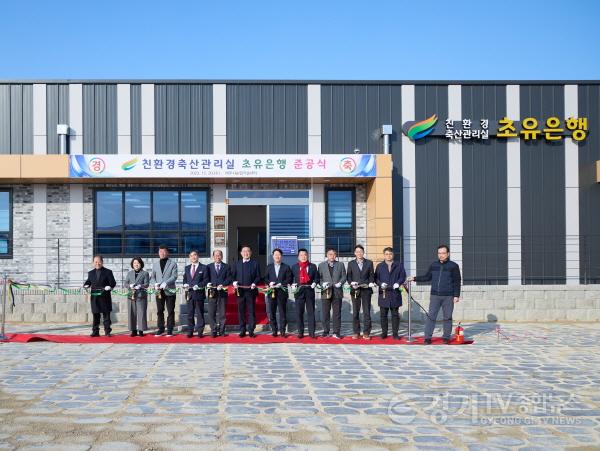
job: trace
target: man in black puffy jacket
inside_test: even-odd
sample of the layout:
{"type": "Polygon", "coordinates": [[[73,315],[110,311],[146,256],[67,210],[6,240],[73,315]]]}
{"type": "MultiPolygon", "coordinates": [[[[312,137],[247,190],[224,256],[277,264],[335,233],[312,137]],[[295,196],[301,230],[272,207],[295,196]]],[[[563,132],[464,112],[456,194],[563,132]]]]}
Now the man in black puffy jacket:
{"type": "Polygon", "coordinates": [[[407,278],[408,281],[427,282],[431,282],[431,291],[428,318],[426,320],[424,339],[424,344],[430,344],[438,313],[441,307],[443,314],[443,342],[449,344],[452,327],[452,316],[454,304],[459,302],[461,282],[461,275],[459,267],[455,262],[449,260],[449,247],[446,245],[440,245],[437,249],[438,261],[433,262],[425,275],[421,276],[407,278]]]}

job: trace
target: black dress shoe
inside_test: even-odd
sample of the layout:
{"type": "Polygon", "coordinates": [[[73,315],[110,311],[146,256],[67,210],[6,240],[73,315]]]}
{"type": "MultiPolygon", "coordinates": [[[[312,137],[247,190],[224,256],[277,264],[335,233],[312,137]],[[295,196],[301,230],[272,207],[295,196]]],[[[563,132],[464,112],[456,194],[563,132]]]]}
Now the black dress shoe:
{"type": "Polygon", "coordinates": [[[224,332],[222,333],[220,333],[219,336],[226,337],[229,335],[230,334],[228,334],[224,332]]]}
{"type": "Polygon", "coordinates": [[[138,336],[141,337],[145,336],[144,335],[144,332],[141,330],[138,331],[138,336]]]}
{"type": "Polygon", "coordinates": [[[193,337],[193,333],[189,332],[187,334],[187,338],[191,338],[193,337]]]}
{"type": "Polygon", "coordinates": [[[109,332],[108,332],[103,335],[106,337],[112,337],[112,334],[109,332]]]}
{"type": "Polygon", "coordinates": [[[217,332],[212,332],[211,334],[212,338],[216,338],[218,336],[217,332]]]}
{"type": "Polygon", "coordinates": [[[425,339],[424,342],[425,345],[430,345],[432,342],[432,340],[430,339],[425,339]]]}
{"type": "Polygon", "coordinates": [[[249,337],[251,338],[255,338],[256,336],[254,332],[249,332],[249,337]]]}
{"type": "Polygon", "coordinates": [[[204,336],[203,332],[201,331],[199,332],[198,333],[198,338],[203,338],[204,336]]]}
{"type": "Polygon", "coordinates": [[[387,339],[387,334],[382,334],[381,337],[381,339],[387,339]]]}
{"type": "Polygon", "coordinates": [[[286,332],[280,332],[280,336],[283,338],[287,338],[287,336],[288,336],[286,332]]]}
{"type": "Polygon", "coordinates": [[[298,334],[297,337],[298,339],[302,339],[304,338],[304,334],[298,334]]]}
{"type": "Polygon", "coordinates": [[[395,340],[400,340],[400,337],[398,335],[394,335],[393,338],[395,340]]]}
{"type": "Polygon", "coordinates": [[[310,338],[315,339],[317,339],[317,336],[314,334],[310,334],[310,338]]]}
{"type": "Polygon", "coordinates": [[[98,337],[100,336],[99,332],[92,332],[90,335],[90,337],[98,337]]]}
{"type": "Polygon", "coordinates": [[[164,329],[158,329],[160,330],[156,331],[155,336],[162,336],[164,333],[164,329]]]}
{"type": "Polygon", "coordinates": [[[443,341],[444,344],[448,344],[450,343],[450,339],[446,338],[444,338],[443,341]]]}
{"type": "Polygon", "coordinates": [[[241,338],[244,338],[246,336],[246,332],[245,331],[241,331],[239,334],[240,339],[241,338]]]}
{"type": "Polygon", "coordinates": [[[272,334],[273,337],[278,337],[278,332],[276,331],[275,330],[272,334]]]}
{"type": "Polygon", "coordinates": [[[137,335],[137,331],[133,330],[135,331],[131,331],[130,336],[131,337],[136,337],[137,335]]]}
{"type": "Polygon", "coordinates": [[[329,333],[328,332],[324,332],[322,335],[323,338],[327,338],[329,337],[329,333]]]}

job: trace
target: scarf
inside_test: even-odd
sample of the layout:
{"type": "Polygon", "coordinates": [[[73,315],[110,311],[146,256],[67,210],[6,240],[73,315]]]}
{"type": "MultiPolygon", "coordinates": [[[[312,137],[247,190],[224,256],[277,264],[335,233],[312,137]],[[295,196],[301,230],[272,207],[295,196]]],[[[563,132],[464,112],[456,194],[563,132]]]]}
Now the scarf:
{"type": "Polygon", "coordinates": [[[305,262],[299,262],[300,272],[300,284],[308,284],[310,280],[308,273],[308,267],[310,263],[307,261],[305,262]]]}

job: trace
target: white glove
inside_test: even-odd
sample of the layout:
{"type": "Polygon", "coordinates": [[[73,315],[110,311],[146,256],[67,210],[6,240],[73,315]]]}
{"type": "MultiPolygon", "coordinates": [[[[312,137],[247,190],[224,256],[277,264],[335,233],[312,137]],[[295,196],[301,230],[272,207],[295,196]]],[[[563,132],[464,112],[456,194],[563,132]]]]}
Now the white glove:
{"type": "Polygon", "coordinates": [[[270,287],[274,287],[275,286],[275,282],[270,282],[269,285],[270,287]]]}
{"type": "Polygon", "coordinates": [[[340,288],[342,285],[342,283],[340,282],[336,283],[335,286],[336,288],[340,288]]]}
{"type": "Polygon", "coordinates": [[[367,285],[371,288],[375,287],[375,284],[374,283],[370,283],[367,285]]]}
{"type": "Polygon", "coordinates": [[[316,283],[313,282],[311,285],[311,287],[313,290],[316,286],[316,283]]]}
{"type": "Polygon", "coordinates": [[[111,291],[111,287],[109,286],[105,286],[104,290],[107,291],[111,291]]]}
{"type": "Polygon", "coordinates": [[[280,284],[279,282],[276,286],[277,288],[281,288],[282,286],[281,282],[280,284]]]}
{"type": "Polygon", "coordinates": [[[194,285],[193,288],[194,292],[195,291],[199,289],[199,286],[198,285],[194,285]]]}
{"type": "Polygon", "coordinates": [[[387,288],[388,284],[387,283],[383,283],[380,285],[382,289],[383,289],[387,288]]]}
{"type": "Polygon", "coordinates": [[[236,289],[238,287],[238,283],[239,282],[235,281],[234,280],[233,285],[236,289]]]}
{"type": "Polygon", "coordinates": [[[161,290],[162,289],[166,288],[167,285],[164,281],[160,286],[161,290]]]}
{"type": "Polygon", "coordinates": [[[393,289],[397,289],[401,286],[397,283],[396,283],[393,285],[393,289]]]}
{"type": "Polygon", "coordinates": [[[184,289],[188,289],[189,288],[189,284],[185,284],[183,285],[184,289]]]}
{"type": "Polygon", "coordinates": [[[134,288],[134,284],[130,284],[129,287],[130,288],[134,288]]]}
{"type": "Polygon", "coordinates": [[[358,286],[359,285],[358,282],[351,282],[351,286],[356,289],[358,286]]]}
{"type": "Polygon", "coordinates": [[[294,283],[291,285],[293,290],[296,290],[298,286],[296,283],[294,283]]]}
{"type": "Polygon", "coordinates": [[[217,289],[219,290],[223,290],[223,285],[221,284],[219,285],[218,285],[217,289]]]}
{"type": "Polygon", "coordinates": [[[323,290],[324,289],[327,289],[329,285],[329,283],[328,282],[324,282],[322,285],[323,290]]]}
{"type": "Polygon", "coordinates": [[[141,285],[136,285],[134,288],[137,290],[141,289],[141,285]]]}
{"type": "Polygon", "coordinates": [[[212,283],[209,282],[206,286],[208,288],[212,288],[212,283]]]}
{"type": "Polygon", "coordinates": [[[159,286],[161,286],[157,283],[155,283],[155,289],[159,289],[159,286]]]}
{"type": "Polygon", "coordinates": [[[90,285],[84,285],[83,288],[85,289],[89,289],[90,287],[90,285]]]}
{"type": "Polygon", "coordinates": [[[255,289],[256,288],[256,284],[252,283],[251,285],[251,289],[255,289]]]}

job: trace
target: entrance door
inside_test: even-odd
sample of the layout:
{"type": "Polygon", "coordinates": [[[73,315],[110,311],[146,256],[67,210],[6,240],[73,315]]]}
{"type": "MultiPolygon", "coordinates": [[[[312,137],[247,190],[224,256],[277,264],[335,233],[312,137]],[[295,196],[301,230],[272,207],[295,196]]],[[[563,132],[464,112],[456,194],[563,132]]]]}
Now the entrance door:
{"type": "Polygon", "coordinates": [[[262,273],[266,267],[267,261],[267,228],[266,207],[258,205],[254,206],[234,206],[230,205],[228,213],[228,236],[230,237],[228,248],[228,260],[231,265],[240,258],[240,253],[242,245],[247,245],[251,247],[252,251],[252,256],[259,263],[262,273]]]}

